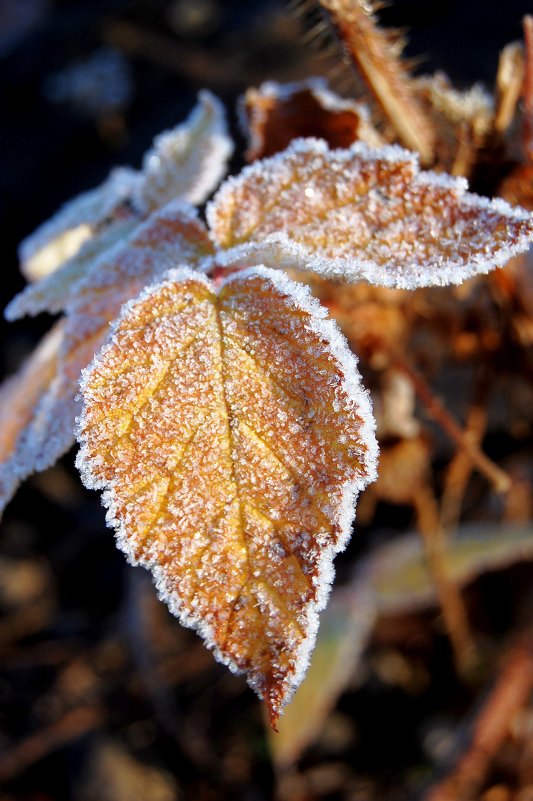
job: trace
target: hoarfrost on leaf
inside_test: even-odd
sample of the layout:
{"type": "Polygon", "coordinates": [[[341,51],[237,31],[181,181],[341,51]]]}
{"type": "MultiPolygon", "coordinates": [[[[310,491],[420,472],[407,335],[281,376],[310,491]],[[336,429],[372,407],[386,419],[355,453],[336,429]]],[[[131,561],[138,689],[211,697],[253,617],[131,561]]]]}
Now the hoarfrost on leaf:
{"type": "MultiPolygon", "coordinates": [[[[228,134],[224,108],[218,99],[208,91],[199,92],[199,101],[186,121],[157,137],[153,146],[145,156],[142,171],[125,168],[116,168],[101,186],[82,194],[67,204],[49,221],[40,226],[34,233],[22,242],[19,252],[22,272],[28,280],[35,281],[43,278],[68,262],[64,282],[68,282],[71,271],[77,277],[82,267],[87,264],[92,253],[99,255],[109,243],[117,240],[125,221],[140,222],[152,212],[175,199],[199,205],[212,193],[225,173],[234,145],[228,134]],[[90,239],[95,239],[93,248],[80,253],[80,247],[90,239]],[[72,265],[69,261],[79,253],[80,261],[72,265]],[[118,231],[107,231],[118,226],[118,231]]],[[[42,301],[33,305],[29,295],[19,310],[15,307],[11,311],[12,317],[25,313],[37,313],[52,305],[54,312],[60,300],[47,305],[42,301]]]]}
{"type": "Polygon", "coordinates": [[[64,448],[64,429],[73,418],[72,411],[58,393],[57,376],[59,353],[64,340],[65,328],[64,321],[59,321],[51,330],[16,374],[7,380],[0,390],[0,513],[9,501],[22,481],[35,470],[38,463],[48,468],[72,443],[72,433],[68,437],[64,448]],[[57,438],[63,441],[58,455],[55,448],[57,438]],[[50,405],[54,405],[53,414],[48,416],[50,405]]]}
{"type": "Polygon", "coordinates": [[[218,289],[202,275],[184,269],[170,272],[166,281],[144,291],[140,298],[125,306],[109,341],[82,376],[84,407],[79,426],[80,451],[77,462],[87,486],[103,489],[109,524],[116,528],[118,543],[131,560],[152,569],[160,593],[183,623],[198,630],[218,658],[233,669],[247,673],[249,683],[266,702],[273,725],[304,672],[333,574],[332,557],[346,544],[354,514],[356,494],[374,477],[377,451],[369,399],[360,384],[356,361],[336,326],[306,288],[296,284],[281,273],[258,267],[227,279],[218,289]]]}
{"type": "Polygon", "coordinates": [[[247,167],[240,175],[225,182],[208,207],[208,219],[215,242],[227,251],[220,256],[221,265],[265,263],[272,267],[311,270],[325,277],[368,282],[376,285],[403,288],[461,283],[465,279],[504,264],[514,254],[526,250],[533,238],[533,218],[529,213],[497,199],[492,201],[467,192],[466,180],[420,170],[415,155],[395,145],[374,150],[359,142],[348,149],[330,150],[322,140],[296,140],[286,151],[247,167]]]}
{"type": "Polygon", "coordinates": [[[178,197],[193,204],[202,204],[216,187],[227,170],[227,163],[233,152],[233,143],[228,133],[224,108],[214,95],[205,90],[199,93],[199,102],[187,120],[181,125],[156,137],[153,147],[145,155],[143,163],[143,181],[139,184],[135,198],[141,208],[151,211],[178,197]]]}
{"type": "MultiPolygon", "coordinates": [[[[10,499],[20,483],[32,473],[49,467],[69,449],[74,441],[75,416],[79,412],[78,385],[81,372],[105,341],[109,332],[109,323],[118,316],[122,304],[138,294],[146,284],[157,280],[178,262],[185,261],[193,265],[211,254],[212,248],[205,226],[198,220],[195,210],[180,201],[174,201],[152,215],[123,241],[110,248],[87,268],[85,275],[75,283],[76,290],[66,304],[66,315],[18,374],[5,385],[0,407],[3,423],[0,441],[2,464],[0,470],[0,511],[10,499]]],[[[54,282],[56,273],[42,282],[54,282]]]]}
{"type": "Polygon", "coordinates": [[[138,172],[129,168],[117,168],[111,172],[109,176],[101,185],[94,189],[81,194],[65,205],[48,221],[37,228],[35,232],[25,239],[20,245],[19,254],[21,270],[28,281],[37,281],[52,273],[66,261],[75,255],[83,244],[114,219],[128,214],[127,203],[141,178],[138,172]]]}

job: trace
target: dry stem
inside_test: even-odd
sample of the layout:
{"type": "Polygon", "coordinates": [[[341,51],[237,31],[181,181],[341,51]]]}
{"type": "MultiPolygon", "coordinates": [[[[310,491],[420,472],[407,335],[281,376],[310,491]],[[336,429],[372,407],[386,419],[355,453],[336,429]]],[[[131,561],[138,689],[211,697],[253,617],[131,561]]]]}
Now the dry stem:
{"type": "Polygon", "coordinates": [[[533,644],[531,636],[528,632],[508,653],[499,677],[475,722],[468,750],[459,760],[452,772],[440,783],[431,788],[425,795],[423,801],[465,801],[469,799],[477,798],[490,770],[492,761],[497,754],[507,736],[514,717],[528,701],[533,687],[533,644]]]}

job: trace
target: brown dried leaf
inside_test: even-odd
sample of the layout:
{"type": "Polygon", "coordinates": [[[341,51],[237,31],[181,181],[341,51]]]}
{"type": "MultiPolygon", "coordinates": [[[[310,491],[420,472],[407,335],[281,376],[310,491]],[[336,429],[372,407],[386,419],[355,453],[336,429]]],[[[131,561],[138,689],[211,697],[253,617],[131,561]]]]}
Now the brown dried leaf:
{"type": "Polygon", "coordinates": [[[431,172],[420,172],[415,155],[395,146],[373,150],[360,143],[344,150],[329,150],[323,141],[310,139],[296,141],[283,153],[249,166],[237,177],[225,182],[208,208],[208,218],[213,235],[219,245],[230,250],[221,257],[224,264],[262,262],[274,267],[312,270],[324,276],[404,288],[462,282],[466,278],[503,264],[515,253],[526,250],[533,237],[533,218],[522,209],[512,208],[500,199],[492,200],[467,193],[466,181],[431,172]]]}
{"type": "Polygon", "coordinates": [[[329,90],[325,81],[320,79],[310,79],[297,83],[281,85],[274,82],[264,83],[259,89],[249,88],[243,99],[242,107],[248,139],[248,149],[245,155],[248,161],[266,157],[285,149],[293,139],[304,137],[315,137],[326,140],[331,147],[347,147],[358,139],[376,147],[384,142],[370,123],[368,109],[357,102],[344,99],[329,90]]]}
{"type": "Polygon", "coordinates": [[[427,113],[433,120],[438,135],[435,141],[436,160],[440,168],[453,174],[469,177],[477,164],[480,151],[486,150],[493,130],[494,116],[494,103],[492,97],[481,84],[475,84],[465,91],[456,90],[445,73],[438,72],[434,74],[421,77],[414,82],[418,99],[427,113]]]}
{"type": "Polygon", "coordinates": [[[356,493],[374,477],[376,448],[368,399],[360,385],[355,361],[340,333],[308,291],[277,272],[257,268],[228,279],[218,290],[207,280],[187,270],[171,271],[168,281],[145,291],[137,301],[128,305],[114,329],[112,338],[85,373],[82,384],[85,407],[80,423],[78,463],[87,486],[104,489],[109,523],[117,528],[118,543],[132,561],[152,569],[160,593],[184,624],[196,628],[221,661],[247,674],[250,685],[265,699],[273,726],[292,690],[301,680],[316,631],[318,610],[324,606],[332,576],[332,555],[344,546],[351,527],[356,493]]]}
{"type": "Polygon", "coordinates": [[[177,198],[193,204],[202,204],[213,191],[225,173],[228,161],[233,151],[233,143],[228,134],[224,109],[217,97],[205,90],[199,93],[198,104],[184,123],[158,136],[152,148],[145,156],[143,162],[143,178],[136,190],[135,199],[141,208],[150,212],[177,198]]]}

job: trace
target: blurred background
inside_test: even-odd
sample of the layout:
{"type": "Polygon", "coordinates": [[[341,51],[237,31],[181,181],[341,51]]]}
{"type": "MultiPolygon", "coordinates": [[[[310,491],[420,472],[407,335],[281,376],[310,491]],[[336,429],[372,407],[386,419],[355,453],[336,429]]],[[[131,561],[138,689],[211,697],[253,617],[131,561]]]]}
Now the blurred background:
{"type": "MultiPolygon", "coordinates": [[[[147,573],[127,566],[106,527],[98,496],[83,490],[72,466],[72,453],[58,466],[27,481],[6,511],[0,536],[0,801],[153,801],[231,799],[350,799],[354,801],[410,798],[430,773],[457,714],[467,711],[474,696],[457,682],[443,631],[427,634],[427,620],[404,622],[419,645],[418,667],[383,661],[380,668],[347,688],[318,745],[306,753],[298,767],[279,772],[273,765],[260,705],[245,683],[215,663],[195,635],[181,627],[156,600],[147,573]],[[387,685],[387,669],[408,678],[387,685]],[[417,684],[416,669],[432,676],[417,684]]],[[[17,267],[17,244],[72,196],[101,182],[114,164],[138,165],[155,135],[186,117],[200,88],[209,88],[224,101],[238,146],[232,168],[241,169],[243,142],[234,105],[245,89],[267,80],[288,81],[328,73],[328,64],[307,42],[308,32],[301,15],[276,0],[85,0],[0,0],[0,225],[3,263],[2,308],[24,284],[17,267]]],[[[479,80],[492,89],[500,48],[521,36],[521,17],[533,8],[528,1],[395,0],[379,13],[384,25],[408,28],[407,56],[419,59],[419,73],[444,69],[459,89],[479,80]]],[[[43,316],[2,326],[0,365],[4,376],[13,372],[51,323],[43,316]]],[[[501,618],[503,629],[521,583],[531,581],[531,569],[523,564],[492,579],[490,615],[501,618]]],[[[363,527],[360,536],[338,560],[340,583],[349,576],[372,534],[363,527]]],[[[396,509],[397,530],[409,526],[411,511],[396,509]]],[[[506,801],[510,796],[495,796],[486,801],[506,801]]]]}

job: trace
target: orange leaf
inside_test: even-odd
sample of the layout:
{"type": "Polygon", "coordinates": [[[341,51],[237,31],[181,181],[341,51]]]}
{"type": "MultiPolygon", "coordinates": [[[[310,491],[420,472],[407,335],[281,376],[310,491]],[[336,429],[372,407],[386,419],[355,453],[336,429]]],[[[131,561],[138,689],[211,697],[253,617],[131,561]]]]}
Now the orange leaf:
{"type": "Polygon", "coordinates": [[[293,688],[301,681],[332,576],[332,558],[349,537],[356,494],[374,477],[376,450],[369,400],[359,382],[356,361],[337,328],[307,289],[264,267],[230,277],[218,290],[210,281],[188,270],[171,271],[166,282],[146,290],[138,300],[126,306],[108,343],[85,372],[82,384],[85,407],[80,423],[78,464],[87,486],[104,489],[109,523],[117,529],[118,543],[132,561],[152,569],[160,593],[184,624],[196,628],[223,663],[248,674],[249,684],[265,699],[273,727],[293,688]]]}
{"type": "Polygon", "coordinates": [[[215,241],[229,251],[222,256],[222,264],[263,262],[273,267],[313,270],[323,276],[403,288],[458,283],[475,274],[484,273],[505,262],[515,253],[526,250],[533,237],[533,217],[522,209],[512,208],[502,200],[490,200],[466,192],[466,181],[435,173],[419,171],[416,156],[396,146],[373,150],[358,142],[347,150],[329,150],[324,142],[312,140],[296,140],[285,152],[247,167],[238,177],[225,182],[208,208],[208,218],[215,241]]]}
{"type": "Polygon", "coordinates": [[[282,85],[272,82],[265,83],[258,89],[248,89],[243,99],[242,106],[246,122],[249,143],[246,158],[250,161],[272,155],[285,149],[293,139],[301,137],[316,137],[326,140],[331,147],[347,147],[358,139],[377,146],[382,143],[381,137],[371,125],[367,108],[351,100],[344,99],[329,90],[325,81],[320,79],[310,79],[302,82],[282,85]]]}

